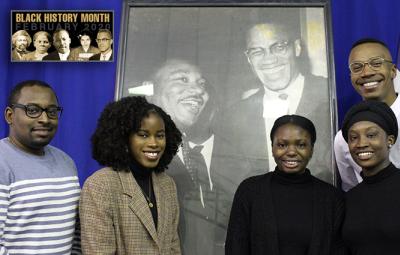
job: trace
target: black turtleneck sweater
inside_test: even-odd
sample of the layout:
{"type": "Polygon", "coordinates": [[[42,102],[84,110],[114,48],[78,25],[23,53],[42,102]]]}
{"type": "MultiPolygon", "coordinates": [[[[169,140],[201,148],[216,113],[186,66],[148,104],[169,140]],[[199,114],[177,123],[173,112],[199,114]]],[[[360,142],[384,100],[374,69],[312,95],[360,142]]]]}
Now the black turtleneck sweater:
{"type": "Polygon", "coordinates": [[[310,244],[313,224],[312,220],[313,208],[312,184],[311,175],[308,170],[301,174],[288,174],[276,168],[272,175],[271,184],[272,198],[277,222],[278,238],[280,255],[306,255],[310,244]]]}
{"type": "Polygon", "coordinates": [[[153,207],[149,207],[156,228],[157,230],[157,207],[156,200],[152,183],[151,175],[153,171],[153,169],[146,168],[142,166],[135,162],[130,165],[130,169],[136,181],[144,194],[146,202],[148,202],[147,198],[150,198],[150,200],[153,205],[153,207]]]}
{"type": "Polygon", "coordinates": [[[346,243],[350,248],[351,254],[374,255],[389,255],[400,254],[400,171],[391,164],[373,176],[363,176],[363,182],[358,185],[347,193],[345,197],[346,213],[343,229],[343,237],[346,243]]]}
{"type": "Polygon", "coordinates": [[[310,171],[306,168],[306,172],[300,175],[289,175],[276,169],[274,172],[248,178],[241,183],[236,191],[231,211],[226,240],[225,255],[282,255],[286,254],[295,255],[319,255],[346,254],[339,235],[344,213],[343,200],[340,192],[332,186],[310,175],[310,171]]]}

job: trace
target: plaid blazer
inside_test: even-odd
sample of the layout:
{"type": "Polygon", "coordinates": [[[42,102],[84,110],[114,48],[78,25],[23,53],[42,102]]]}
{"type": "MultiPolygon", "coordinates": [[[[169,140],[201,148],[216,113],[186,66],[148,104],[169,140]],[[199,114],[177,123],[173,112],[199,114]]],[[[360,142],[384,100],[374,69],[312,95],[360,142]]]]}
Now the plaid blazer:
{"type": "Polygon", "coordinates": [[[166,173],[153,173],[152,177],[158,215],[158,228],[156,229],[150,210],[139,186],[130,171],[115,171],[110,168],[102,168],[87,179],[82,190],[80,202],[81,236],[83,254],[91,255],[104,254],[139,255],[170,255],[181,254],[178,232],[179,210],[175,183],[166,173]]]}

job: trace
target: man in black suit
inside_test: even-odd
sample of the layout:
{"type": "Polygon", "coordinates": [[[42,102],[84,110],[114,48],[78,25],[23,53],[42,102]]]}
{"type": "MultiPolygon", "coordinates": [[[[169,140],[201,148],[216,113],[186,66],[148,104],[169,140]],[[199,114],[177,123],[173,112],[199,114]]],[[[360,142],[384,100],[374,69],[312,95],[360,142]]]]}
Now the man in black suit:
{"type": "Polygon", "coordinates": [[[278,22],[262,21],[251,26],[247,34],[247,47],[245,54],[253,72],[259,81],[261,85],[255,93],[247,96],[225,111],[218,117],[215,124],[220,134],[230,140],[243,151],[251,162],[254,172],[264,168],[264,172],[275,170],[275,164],[272,154],[270,136],[270,131],[275,120],[279,117],[286,114],[298,114],[306,117],[313,121],[317,129],[317,139],[314,149],[314,155],[309,165],[310,169],[314,175],[328,182],[332,182],[332,145],[331,122],[329,93],[327,79],[312,75],[309,70],[309,60],[301,39],[298,16],[297,21],[289,22],[293,17],[286,17],[278,22]]]}
{"type": "Polygon", "coordinates": [[[111,31],[107,29],[99,29],[96,40],[100,53],[96,54],[89,58],[90,61],[112,61],[113,59],[113,53],[112,46],[113,42],[112,35],[111,31]]]}
{"type": "Polygon", "coordinates": [[[213,255],[224,255],[224,245],[228,220],[234,193],[238,185],[248,174],[249,166],[239,152],[226,140],[219,136],[215,135],[210,126],[212,119],[217,108],[216,95],[211,85],[204,78],[199,68],[185,61],[176,59],[167,61],[157,72],[154,76],[154,102],[165,110],[171,117],[177,126],[184,134],[183,146],[169,166],[168,174],[172,176],[176,182],[181,210],[180,232],[183,254],[190,255],[198,255],[202,254],[213,255]]]}
{"type": "Polygon", "coordinates": [[[71,60],[70,53],[70,49],[71,39],[67,30],[63,29],[58,29],[60,30],[56,30],[53,34],[53,44],[56,49],[57,50],[52,52],[47,55],[47,56],[43,57],[44,62],[45,61],[64,61],[71,60]]]}

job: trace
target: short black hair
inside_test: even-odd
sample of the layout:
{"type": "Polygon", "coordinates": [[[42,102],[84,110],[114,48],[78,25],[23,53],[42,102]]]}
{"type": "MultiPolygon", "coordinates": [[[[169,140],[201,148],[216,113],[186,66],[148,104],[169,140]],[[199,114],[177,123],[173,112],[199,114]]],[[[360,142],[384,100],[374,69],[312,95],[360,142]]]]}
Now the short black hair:
{"type": "Polygon", "coordinates": [[[110,39],[113,39],[113,35],[111,31],[108,29],[99,29],[97,33],[97,35],[100,33],[107,33],[110,37],[110,39]]]}
{"type": "Polygon", "coordinates": [[[182,141],[182,135],[171,119],[169,115],[164,112],[161,108],[153,104],[147,102],[145,98],[140,96],[124,97],[118,101],[110,103],[106,106],[97,122],[97,127],[91,138],[92,146],[92,156],[99,164],[110,167],[117,171],[129,171],[129,166],[135,162],[129,151],[129,136],[133,133],[137,132],[140,128],[142,120],[151,113],[155,113],[163,119],[165,127],[166,146],[163,154],[157,166],[154,170],[158,172],[164,171],[174,156],[175,156],[182,141]]]}
{"type": "Polygon", "coordinates": [[[281,31],[286,34],[293,40],[301,38],[301,29],[300,14],[299,9],[295,8],[255,8],[250,11],[250,16],[249,20],[250,22],[250,26],[247,30],[251,30],[254,26],[262,24],[268,24],[272,25],[277,28],[281,31]]]}
{"type": "Polygon", "coordinates": [[[90,31],[86,29],[85,29],[81,31],[80,31],[77,37],[79,41],[80,40],[82,40],[80,39],[84,36],[88,36],[91,40],[93,37],[93,33],[90,31]]]}
{"type": "Polygon", "coordinates": [[[47,83],[43,81],[37,80],[26,80],[17,84],[11,91],[8,97],[7,104],[7,106],[11,106],[13,104],[17,103],[18,100],[22,89],[26,87],[30,87],[37,86],[47,88],[51,90],[55,96],[58,103],[58,99],[56,94],[52,87],[47,83]]]}
{"type": "Polygon", "coordinates": [[[48,39],[49,43],[52,43],[52,38],[50,34],[48,32],[44,31],[40,31],[36,32],[33,36],[33,41],[36,41],[37,37],[42,34],[48,39]]]}
{"type": "Polygon", "coordinates": [[[388,47],[383,41],[373,38],[363,38],[358,40],[354,43],[353,44],[351,48],[352,49],[358,46],[359,45],[367,43],[375,43],[379,44],[383,46],[390,52],[388,47]]]}
{"type": "Polygon", "coordinates": [[[65,31],[68,35],[69,36],[70,36],[68,31],[65,29],[59,28],[61,29],[57,29],[54,31],[52,37],[53,35],[53,41],[57,41],[55,40],[55,36],[62,32],[63,31],[65,31]]]}
{"type": "Polygon", "coordinates": [[[270,133],[270,137],[272,142],[273,142],[273,138],[275,133],[278,128],[286,124],[290,123],[300,127],[307,131],[310,134],[312,147],[313,146],[314,146],[316,139],[316,130],[314,125],[312,121],[305,117],[298,115],[285,115],[280,117],[275,121],[270,133]]]}

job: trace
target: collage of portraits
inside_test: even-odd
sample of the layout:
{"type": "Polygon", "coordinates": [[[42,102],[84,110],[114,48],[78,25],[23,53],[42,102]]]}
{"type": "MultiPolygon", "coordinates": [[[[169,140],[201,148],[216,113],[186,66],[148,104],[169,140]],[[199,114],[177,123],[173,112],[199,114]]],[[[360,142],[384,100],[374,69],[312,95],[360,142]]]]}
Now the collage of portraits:
{"type": "MultiPolygon", "coordinates": [[[[396,87],[398,70],[390,47],[380,38],[360,37],[349,46],[348,67],[349,81],[360,99],[349,108],[339,126],[333,55],[332,30],[327,0],[301,1],[296,4],[243,3],[239,5],[224,3],[194,4],[190,1],[159,3],[125,0],[121,13],[111,10],[11,10],[10,63],[23,68],[29,65],[54,69],[58,80],[73,75],[90,88],[65,100],[73,85],[61,88],[43,79],[25,79],[10,87],[4,112],[8,135],[0,140],[0,255],[16,254],[155,255],[355,255],[400,254],[400,144],[397,140],[400,115],[400,102],[396,87]],[[115,70],[114,99],[102,105],[93,117],[88,109],[95,104],[99,93],[90,87],[92,83],[102,84],[113,72],[94,73],[118,61],[115,70]],[[84,147],[90,154],[89,159],[96,162],[96,168],[81,174],[72,155],[84,147]],[[63,141],[72,140],[80,128],[86,133],[80,144],[62,148],[63,141]],[[58,71],[68,66],[73,70],[66,75],[58,71]],[[71,125],[62,130],[68,119],[71,125]]],[[[101,86],[108,94],[112,90],[101,86]]]]}

